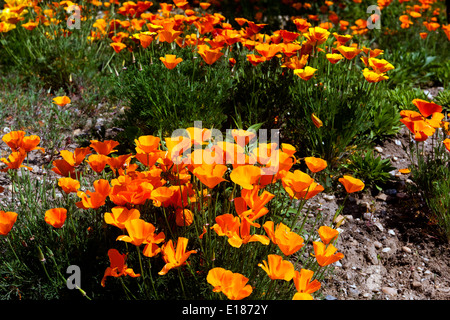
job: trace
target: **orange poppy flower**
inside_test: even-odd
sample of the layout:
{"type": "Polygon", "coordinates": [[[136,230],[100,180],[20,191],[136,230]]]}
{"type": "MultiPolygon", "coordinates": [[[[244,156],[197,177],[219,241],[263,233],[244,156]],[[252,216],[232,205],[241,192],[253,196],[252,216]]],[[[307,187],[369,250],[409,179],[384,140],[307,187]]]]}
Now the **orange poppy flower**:
{"type": "Polygon", "coordinates": [[[77,207],[85,209],[91,208],[96,209],[104,205],[107,197],[109,196],[111,189],[108,181],[104,179],[101,179],[94,181],[94,185],[95,193],[89,190],[85,193],[81,191],[77,191],[77,196],[82,200],[76,203],[77,207]]]}
{"type": "Polygon", "coordinates": [[[69,97],[65,96],[58,96],[53,99],[53,102],[59,106],[64,107],[66,105],[71,103],[71,99],[69,97]]]}
{"type": "Polygon", "coordinates": [[[314,181],[309,175],[299,170],[295,170],[294,172],[287,172],[285,176],[281,179],[283,186],[288,193],[292,197],[297,197],[297,193],[298,193],[309,187],[314,181]]]}
{"type": "Polygon", "coordinates": [[[66,160],[62,159],[52,161],[53,167],[51,170],[57,174],[64,177],[74,176],[75,177],[76,176],[75,167],[68,163],[66,160]]]}
{"type": "Polygon", "coordinates": [[[177,59],[176,55],[166,54],[165,57],[160,57],[160,59],[166,67],[167,68],[170,70],[174,69],[183,59],[179,57],[177,59]]]}
{"type": "Polygon", "coordinates": [[[24,136],[22,140],[21,147],[23,149],[27,152],[37,149],[43,152],[45,151],[44,148],[38,147],[37,146],[40,142],[40,137],[36,135],[31,135],[29,136],[24,136]]]}
{"type": "Polygon", "coordinates": [[[311,270],[305,269],[301,269],[299,273],[297,270],[294,273],[293,281],[297,291],[292,300],[312,300],[311,294],[319,290],[322,284],[316,279],[312,281],[311,280],[313,276],[314,272],[311,270]]]}
{"type": "Polygon", "coordinates": [[[394,66],[387,61],[383,59],[379,59],[371,57],[368,60],[369,66],[376,72],[381,74],[393,69],[394,69],[394,66]]]}
{"type": "Polygon", "coordinates": [[[211,48],[207,45],[199,45],[197,46],[199,55],[200,55],[205,62],[209,65],[211,65],[217,61],[223,54],[224,53],[220,52],[220,48],[214,49],[211,48]]]}
{"type": "Polygon", "coordinates": [[[361,180],[348,175],[345,175],[341,178],[339,178],[339,182],[341,182],[346,190],[347,193],[351,193],[358,192],[364,189],[365,185],[361,180]]]}
{"type": "Polygon", "coordinates": [[[327,245],[339,235],[339,231],[328,226],[321,226],[318,230],[319,235],[323,243],[327,245]]]}
{"type": "Polygon", "coordinates": [[[298,199],[303,199],[307,200],[315,196],[324,190],[324,187],[321,185],[315,182],[311,182],[313,183],[308,187],[301,191],[297,192],[295,198],[298,199]]]}
{"type": "Polygon", "coordinates": [[[385,80],[389,79],[390,78],[383,73],[378,73],[367,68],[366,67],[363,71],[363,75],[366,80],[371,83],[379,82],[385,80]]]}
{"type": "Polygon", "coordinates": [[[134,278],[140,276],[140,274],[136,274],[130,267],[129,269],[125,263],[127,255],[125,254],[121,254],[115,249],[108,250],[108,254],[110,262],[110,266],[106,269],[103,277],[101,281],[101,286],[105,287],[107,277],[111,276],[115,277],[126,276],[130,276],[134,278]]]}
{"type": "Polygon", "coordinates": [[[47,210],[45,213],[45,222],[52,226],[56,228],[60,228],[63,226],[67,216],[67,210],[64,208],[52,208],[54,209],[47,210]]]}
{"type": "Polygon", "coordinates": [[[281,256],[273,254],[269,254],[268,257],[268,264],[264,259],[263,263],[257,265],[262,268],[268,275],[270,279],[275,280],[279,279],[289,281],[294,277],[294,267],[292,263],[288,260],[284,260],[281,256]]]}
{"type": "Polygon", "coordinates": [[[162,250],[163,259],[166,263],[162,270],[157,274],[161,275],[165,275],[170,270],[184,265],[191,254],[197,253],[196,250],[185,251],[188,243],[188,239],[183,237],[178,237],[176,249],[174,248],[172,240],[170,240],[162,246],[161,252],[162,250]]]}
{"type": "Polygon", "coordinates": [[[422,39],[426,39],[428,37],[428,33],[424,32],[423,32],[419,33],[419,34],[421,38],[422,39]]]}
{"type": "Polygon", "coordinates": [[[177,225],[178,226],[182,227],[185,226],[190,226],[193,222],[194,217],[192,211],[188,209],[186,209],[178,208],[175,212],[175,221],[177,225]]]}
{"type": "Polygon", "coordinates": [[[341,60],[344,59],[344,56],[340,54],[334,53],[329,53],[331,54],[326,54],[326,57],[329,62],[333,64],[335,64],[341,60]]]}
{"type": "Polygon", "coordinates": [[[19,148],[21,148],[23,139],[25,135],[25,131],[10,131],[3,136],[2,139],[11,149],[13,151],[18,151],[19,148]]]}
{"type": "Polygon", "coordinates": [[[119,142],[112,140],[107,140],[102,142],[100,141],[94,140],[89,141],[91,142],[90,147],[94,149],[97,153],[98,154],[104,155],[106,156],[113,152],[115,152],[118,150],[113,150],[115,147],[119,145],[119,142]]]}
{"type": "Polygon", "coordinates": [[[200,2],[199,5],[203,10],[206,10],[210,7],[211,3],[205,2],[200,2]]]}
{"type": "Polygon", "coordinates": [[[266,59],[265,57],[253,54],[249,54],[247,55],[246,56],[248,61],[254,66],[256,66],[261,63],[265,61],[266,61],[266,59]]]}
{"type": "Polygon", "coordinates": [[[91,169],[97,173],[99,173],[103,171],[110,157],[100,154],[89,155],[87,162],[91,168],[91,169]]]}
{"type": "Polygon", "coordinates": [[[256,44],[255,49],[256,51],[267,60],[271,60],[276,54],[282,50],[282,46],[275,44],[261,43],[257,45],[256,44]]]}
{"type": "Polygon", "coordinates": [[[254,188],[252,187],[257,184],[261,176],[261,168],[251,165],[243,165],[237,167],[233,169],[230,175],[230,179],[236,184],[240,185],[242,188],[250,190],[254,188]]]}
{"type": "Polygon", "coordinates": [[[137,209],[131,208],[133,209],[128,209],[125,207],[120,206],[116,206],[111,209],[111,212],[106,212],[104,215],[104,219],[106,223],[117,227],[121,229],[125,229],[125,223],[130,220],[140,218],[140,213],[137,209]]]}
{"type": "Polygon", "coordinates": [[[22,24],[22,28],[23,27],[28,30],[30,31],[37,27],[39,23],[37,22],[29,21],[29,22],[22,24]]]}
{"type": "Polygon", "coordinates": [[[154,201],[153,204],[158,207],[162,205],[167,206],[171,204],[171,200],[175,192],[174,189],[167,187],[159,187],[152,190],[151,195],[151,199],[154,201]]]}
{"type": "Polygon", "coordinates": [[[425,100],[419,99],[413,99],[412,102],[419,110],[423,117],[427,118],[435,113],[439,113],[442,112],[442,106],[439,105],[433,102],[429,102],[425,100]]]}
{"type": "Polygon", "coordinates": [[[110,44],[110,45],[114,50],[116,53],[120,53],[122,50],[126,48],[126,44],[119,42],[114,42],[110,44]]]}
{"type": "Polygon", "coordinates": [[[347,34],[345,35],[341,35],[335,32],[334,31],[333,35],[336,39],[340,45],[343,45],[353,38],[352,35],[347,34]]]}
{"type": "Polygon", "coordinates": [[[346,59],[351,60],[357,56],[362,50],[363,49],[359,49],[353,46],[346,46],[342,45],[336,48],[336,50],[340,52],[346,59]]]}
{"type": "Polygon", "coordinates": [[[9,170],[15,170],[21,168],[25,168],[31,171],[32,171],[32,168],[28,166],[22,165],[23,162],[27,154],[23,149],[19,149],[19,151],[13,152],[9,155],[7,159],[5,158],[0,158],[0,162],[3,162],[7,167],[1,170],[0,171],[5,172],[9,170]]]}
{"type": "Polygon", "coordinates": [[[118,236],[116,240],[128,242],[136,246],[139,246],[143,244],[155,244],[160,243],[164,240],[165,236],[163,232],[155,234],[156,229],[154,225],[139,218],[135,219],[128,219],[124,224],[126,230],[129,235],[122,235],[118,236]]]}
{"type": "Polygon", "coordinates": [[[449,152],[450,150],[450,139],[448,138],[444,140],[443,139],[443,143],[445,147],[449,152]]]}
{"type": "Polygon", "coordinates": [[[229,300],[240,300],[245,298],[249,296],[252,292],[252,287],[246,283],[250,280],[241,274],[237,273],[233,273],[232,271],[224,269],[225,268],[215,267],[217,268],[210,269],[207,276],[207,282],[213,286],[213,292],[221,292],[225,294],[229,300]]]}
{"type": "Polygon", "coordinates": [[[141,136],[137,139],[135,139],[136,147],[136,152],[147,153],[155,152],[158,148],[160,143],[160,139],[161,138],[150,135],[145,135],[147,136],[141,136]]]}
{"type": "Polygon", "coordinates": [[[110,157],[107,161],[107,163],[113,171],[115,174],[116,170],[122,170],[128,167],[129,167],[131,159],[133,158],[133,155],[131,154],[124,154],[126,155],[122,155],[115,157],[110,157]]]}
{"type": "Polygon", "coordinates": [[[292,254],[296,252],[301,249],[304,245],[304,241],[302,237],[296,233],[291,231],[289,227],[284,224],[280,222],[274,230],[274,225],[273,221],[268,221],[263,224],[264,229],[273,243],[278,245],[283,254],[287,256],[292,254]]]}
{"type": "Polygon", "coordinates": [[[327,40],[330,33],[329,31],[323,28],[319,27],[312,27],[314,28],[309,28],[308,32],[303,34],[307,39],[307,43],[314,46],[315,45],[319,45],[323,43],[327,40]]]}
{"type": "Polygon", "coordinates": [[[58,184],[63,190],[66,194],[72,193],[73,192],[77,192],[77,191],[80,187],[80,183],[78,180],[68,177],[63,177],[58,179],[58,184]]]}
{"type": "Polygon", "coordinates": [[[307,157],[304,159],[306,164],[310,171],[314,173],[319,172],[323,170],[327,167],[327,162],[324,160],[319,158],[313,157],[307,157]]]}
{"type": "Polygon", "coordinates": [[[307,32],[311,25],[307,20],[299,18],[295,19],[293,21],[296,27],[299,32],[303,33],[307,32]]]}
{"type": "Polygon", "coordinates": [[[84,161],[86,156],[91,153],[91,151],[89,147],[84,147],[86,148],[76,148],[73,153],[67,150],[61,150],[60,153],[61,156],[70,166],[75,167],[79,165],[84,161]]]}
{"type": "Polygon", "coordinates": [[[218,165],[212,164],[203,164],[193,169],[193,174],[206,186],[211,189],[221,182],[226,180],[222,177],[227,170],[227,166],[219,164],[218,165]]]}
{"type": "Polygon", "coordinates": [[[310,67],[311,66],[307,66],[303,69],[296,69],[294,70],[294,74],[306,81],[312,78],[317,70],[317,69],[310,67]]]}
{"type": "Polygon", "coordinates": [[[313,246],[315,254],[315,257],[317,261],[320,266],[324,267],[333,263],[343,258],[345,256],[341,253],[339,252],[335,252],[338,250],[331,244],[330,243],[327,247],[324,243],[315,241],[317,242],[313,242],[313,246]]]}
{"type": "Polygon", "coordinates": [[[8,235],[17,219],[18,214],[14,212],[6,212],[2,210],[0,210],[0,235],[4,235],[4,236],[8,235]]]}

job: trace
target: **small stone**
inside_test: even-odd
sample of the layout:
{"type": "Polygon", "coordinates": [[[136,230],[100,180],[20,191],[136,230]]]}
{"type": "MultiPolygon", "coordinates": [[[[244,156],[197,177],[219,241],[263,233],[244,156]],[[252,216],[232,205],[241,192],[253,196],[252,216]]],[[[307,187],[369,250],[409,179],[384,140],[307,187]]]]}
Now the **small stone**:
{"type": "Polygon", "coordinates": [[[389,287],[384,287],[380,290],[382,290],[382,292],[388,295],[393,296],[397,295],[397,289],[389,287]]]}
{"type": "Polygon", "coordinates": [[[395,189],[387,189],[383,192],[387,195],[390,196],[395,196],[397,194],[397,190],[395,189]]]}
{"type": "Polygon", "coordinates": [[[383,151],[383,148],[378,146],[374,148],[374,150],[380,153],[384,152],[383,151]]]}
{"type": "Polygon", "coordinates": [[[354,288],[349,288],[348,292],[348,296],[353,297],[358,297],[360,293],[358,289],[354,288]]]}
{"type": "Polygon", "coordinates": [[[394,161],[398,161],[398,157],[396,156],[395,156],[391,159],[394,161]]]}
{"type": "Polygon", "coordinates": [[[402,144],[400,140],[396,139],[395,141],[394,139],[394,143],[399,146],[403,145],[402,144]]]}
{"type": "Polygon", "coordinates": [[[403,245],[402,250],[407,253],[411,253],[412,251],[409,247],[405,246],[404,247],[403,245]]]}
{"type": "Polygon", "coordinates": [[[382,248],[383,244],[378,241],[374,241],[376,242],[373,242],[373,245],[376,246],[374,247],[378,249],[382,248]]]}
{"type": "Polygon", "coordinates": [[[413,286],[411,287],[417,290],[422,288],[422,283],[419,281],[413,281],[411,285],[413,286]]]}
{"type": "Polygon", "coordinates": [[[339,300],[337,298],[331,295],[326,295],[325,298],[325,300],[339,300]]]}
{"type": "Polygon", "coordinates": [[[367,212],[363,213],[363,216],[364,220],[371,220],[372,218],[372,213],[370,212],[367,212]]]}
{"type": "Polygon", "coordinates": [[[393,236],[395,236],[395,231],[391,229],[389,229],[388,231],[388,235],[389,234],[393,236]]]}
{"type": "Polygon", "coordinates": [[[345,217],[341,215],[338,215],[335,220],[334,222],[338,227],[344,224],[345,220],[345,217]]]}
{"type": "Polygon", "coordinates": [[[380,194],[376,196],[377,201],[378,200],[385,201],[387,200],[387,195],[383,193],[380,193],[380,194]]]}
{"type": "Polygon", "coordinates": [[[374,225],[382,232],[384,232],[384,228],[380,222],[375,222],[374,225]]]}
{"type": "Polygon", "coordinates": [[[335,199],[335,196],[334,195],[330,195],[324,194],[323,197],[323,199],[327,201],[331,201],[335,199]]]}
{"type": "Polygon", "coordinates": [[[385,247],[387,248],[383,248],[381,251],[384,253],[387,253],[391,251],[392,249],[389,247],[385,247]]]}

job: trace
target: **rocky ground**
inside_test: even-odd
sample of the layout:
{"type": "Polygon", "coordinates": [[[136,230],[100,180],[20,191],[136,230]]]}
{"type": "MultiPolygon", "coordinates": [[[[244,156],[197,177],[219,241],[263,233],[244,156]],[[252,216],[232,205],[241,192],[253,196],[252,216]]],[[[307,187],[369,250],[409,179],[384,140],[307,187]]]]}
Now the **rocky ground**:
{"type": "MultiPolygon", "coordinates": [[[[424,214],[426,209],[420,195],[411,195],[407,193],[408,175],[402,175],[396,169],[392,174],[397,175],[399,181],[375,196],[365,193],[347,199],[342,215],[347,219],[340,227],[341,234],[336,246],[346,257],[336,263],[333,276],[323,283],[323,292],[327,299],[352,300],[450,300],[450,244],[438,236],[436,226],[431,224],[424,214]]],[[[409,135],[403,129],[397,136],[377,148],[383,158],[391,158],[393,164],[397,169],[406,168],[409,164],[407,156],[401,145],[407,141],[409,135]]],[[[321,194],[315,201],[321,210],[335,212],[343,200],[332,195],[321,194]]]]}

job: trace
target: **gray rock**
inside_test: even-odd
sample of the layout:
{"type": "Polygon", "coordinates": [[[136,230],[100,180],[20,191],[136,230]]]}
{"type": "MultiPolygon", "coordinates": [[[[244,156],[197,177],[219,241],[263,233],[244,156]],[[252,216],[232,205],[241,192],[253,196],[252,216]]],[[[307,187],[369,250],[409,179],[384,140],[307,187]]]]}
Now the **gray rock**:
{"type": "Polygon", "coordinates": [[[339,300],[337,298],[331,295],[326,295],[325,298],[325,300],[339,300]]]}
{"type": "Polygon", "coordinates": [[[393,296],[397,295],[397,289],[389,287],[384,287],[380,290],[382,290],[382,292],[388,295],[393,296]]]}

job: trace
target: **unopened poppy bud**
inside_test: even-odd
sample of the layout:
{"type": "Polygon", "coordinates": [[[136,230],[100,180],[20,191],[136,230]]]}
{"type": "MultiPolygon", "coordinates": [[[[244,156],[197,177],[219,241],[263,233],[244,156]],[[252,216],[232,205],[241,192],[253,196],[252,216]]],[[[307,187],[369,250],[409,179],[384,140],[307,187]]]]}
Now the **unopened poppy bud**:
{"type": "Polygon", "coordinates": [[[44,263],[46,260],[40,247],[38,247],[38,252],[39,250],[38,255],[39,261],[44,263]]]}
{"type": "Polygon", "coordinates": [[[311,115],[311,118],[314,124],[317,128],[321,128],[319,127],[323,126],[323,123],[313,112],[311,115]]]}

